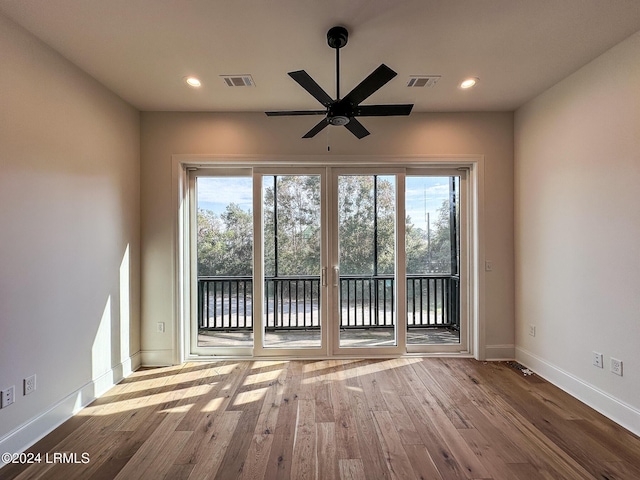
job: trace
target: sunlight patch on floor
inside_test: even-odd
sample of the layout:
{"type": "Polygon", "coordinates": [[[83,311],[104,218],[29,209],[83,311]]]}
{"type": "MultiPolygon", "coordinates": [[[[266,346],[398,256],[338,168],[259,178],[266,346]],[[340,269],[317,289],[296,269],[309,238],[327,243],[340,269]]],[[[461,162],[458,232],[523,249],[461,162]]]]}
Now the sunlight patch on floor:
{"type": "Polygon", "coordinates": [[[277,379],[280,375],[283,369],[278,369],[272,371],[256,373],[247,376],[243,384],[245,386],[252,385],[258,383],[266,382],[277,379]]]}
{"type": "Polygon", "coordinates": [[[264,397],[268,389],[267,387],[263,387],[258,389],[245,392],[238,393],[233,401],[232,405],[237,406],[248,404],[259,401],[264,397]]]}

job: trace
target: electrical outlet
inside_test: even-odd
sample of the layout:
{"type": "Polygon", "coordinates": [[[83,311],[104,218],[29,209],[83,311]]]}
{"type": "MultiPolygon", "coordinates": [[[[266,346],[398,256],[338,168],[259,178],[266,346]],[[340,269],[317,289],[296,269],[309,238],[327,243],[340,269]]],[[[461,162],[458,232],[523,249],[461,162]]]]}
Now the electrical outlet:
{"type": "Polygon", "coordinates": [[[537,336],[536,335],[536,326],[534,325],[529,325],[529,335],[533,337],[537,336]]]}
{"type": "Polygon", "coordinates": [[[611,372],[617,375],[622,376],[623,374],[623,362],[620,360],[612,357],[610,360],[610,368],[611,372]]]}
{"type": "Polygon", "coordinates": [[[23,380],[24,390],[24,395],[27,395],[31,393],[36,390],[36,376],[35,374],[33,375],[28,377],[23,380]]]}
{"type": "Polygon", "coordinates": [[[163,322],[158,322],[157,325],[157,332],[160,333],[164,333],[165,331],[165,323],[163,322]]]}
{"type": "Polygon", "coordinates": [[[603,354],[598,352],[593,351],[592,354],[592,361],[593,365],[599,368],[603,368],[603,354]]]}
{"type": "Polygon", "coordinates": [[[12,386],[0,391],[0,408],[4,408],[14,403],[15,399],[15,386],[12,386]]]}

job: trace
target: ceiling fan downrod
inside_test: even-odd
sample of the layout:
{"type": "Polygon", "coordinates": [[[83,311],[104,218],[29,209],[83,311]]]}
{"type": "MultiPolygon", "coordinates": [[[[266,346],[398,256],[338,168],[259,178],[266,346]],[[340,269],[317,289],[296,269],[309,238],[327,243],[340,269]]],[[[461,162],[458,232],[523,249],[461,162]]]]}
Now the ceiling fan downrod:
{"type": "Polygon", "coordinates": [[[334,26],[327,33],[327,42],[330,47],[336,49],[336,100],[340,100],[340,68],[339,53],[340,49],[346,45],[348,41],[348,33],[347,29],[341,26],[334,26]]]}

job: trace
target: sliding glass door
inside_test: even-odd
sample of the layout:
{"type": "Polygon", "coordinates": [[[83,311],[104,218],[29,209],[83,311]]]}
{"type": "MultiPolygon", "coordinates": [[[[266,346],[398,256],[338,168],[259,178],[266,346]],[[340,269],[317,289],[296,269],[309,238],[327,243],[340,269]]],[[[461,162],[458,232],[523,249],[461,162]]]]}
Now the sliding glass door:
{"type": "Polygon", "coordinates": [[[325,190],[325,169],[271,169],[256,171],[253,176],[256,187],[255,207],[260,213],[256,216],[255,231],[259,231],[262,241],[256,247],[257,278],[261,276],[259,298],[263,299],[260,304],[258,341],[255,351],[261,355],[327,355],[325,303],[326,305],[326,280],[323,285],[323,266],[326,262],[325,190]]]}
{"type": "Polygon", "coordinates": [[[310,356],[400,354],[408,352],[459,352],[467,350],[467,303],[466,179],[464,171],[439,169],[393,168],[282,167],[201,170],[191,174],[192,261],[193,321],[191,337],[192,353],[267,356],[310,356]]]}
{"type": "Polygon", "coordinates": [[[406,206],[406,227],[405,234],[406,256],[407,313],[407,352],[446,352],[465,351],[467,346],[466,296],[468,280],[466,246],[466,171],[423,169],[407,169],[405,188],[406,206]]]}
{"type": "Polygon", "coordinates": [[[336,306],[334,328],[334,353],[399,353],[403,351],[404,316],[400,312],[404,311],[404,284],[396,280],[404,277],[404,266],[398,260],[403,257],[403,244],[398,241],[403,235],[404,225],[396,219],[403,218],[402,185],[404,177],[401,171],[385,169],[333,169],[333,268],[336,306]]]}
{"type": "Polygon", "coordinates": [[[195,294],[192,303],[191,349],[193,353],[206,354],[212,353],[236,355],[251,354],[254,345],[253,320],[254,303],[253,298],[253,250],[254,246],[253,221],[253,180],[250,169],[193,171],[189,181],[190,188],[191,246],[191,266],[192,276],[191,289],[195,294]]]}

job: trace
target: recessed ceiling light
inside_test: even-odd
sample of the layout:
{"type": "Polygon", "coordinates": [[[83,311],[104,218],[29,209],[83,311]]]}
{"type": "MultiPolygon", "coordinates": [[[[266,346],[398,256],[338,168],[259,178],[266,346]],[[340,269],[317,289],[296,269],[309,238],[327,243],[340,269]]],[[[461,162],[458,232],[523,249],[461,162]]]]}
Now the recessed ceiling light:
{"type": "Polygon", "coordinates": [[[200,87],[201,85],[201,81],[197,78],[193,76],[187,76],[189,77],[184,77],[184,80],[189,86],[194,87],[200,87]]]}
{"type": "Polygon", "coordinates": [[[462,89],[468,89],[474,87],[477,83],[479,79],[475,77],[471,78],[468,78],[461,82],[460,87],[462,89]]]}

